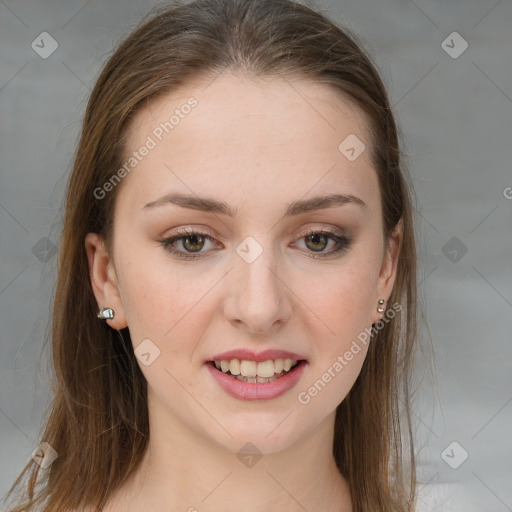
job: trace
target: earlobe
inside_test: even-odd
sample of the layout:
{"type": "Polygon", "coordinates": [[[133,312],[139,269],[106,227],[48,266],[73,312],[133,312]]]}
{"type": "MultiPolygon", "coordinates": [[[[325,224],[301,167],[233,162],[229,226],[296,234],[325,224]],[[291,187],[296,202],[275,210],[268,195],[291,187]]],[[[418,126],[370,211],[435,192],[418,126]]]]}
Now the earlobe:
{"type": "Polygon", "coordinates": [[[98,305],[98,311],[102,308],[112,308],[116,314],[113,319],[105,319],[109,326],[118,330],[127,327],[126,319],[117,281],[115,270],[113,266],[113,261],[106,248],[102,238],[98,233],[88,233],[85,238],[85,247],[88,260],[91,285],[94,294],[98,305]]]}

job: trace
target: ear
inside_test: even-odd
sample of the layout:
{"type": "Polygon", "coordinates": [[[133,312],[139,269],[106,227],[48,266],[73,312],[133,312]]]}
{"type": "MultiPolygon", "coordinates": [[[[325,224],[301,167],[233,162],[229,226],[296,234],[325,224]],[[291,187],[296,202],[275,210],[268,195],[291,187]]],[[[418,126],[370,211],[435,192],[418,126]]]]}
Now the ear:
{"type": "Polygon", "coordinates": [[[102,237],[96,233],[88,233],[85,238],[85,244],[89,265],[89,269],[92,289],[98,303],[98,310],[104,307],[111,307],[114,311],[114,318],[106,320],[109,326],[117,330],[127,327],[127,323],[119,289],[113,261],[107,251],[102,237]]]}
{"type": "MultiPolygon", "coordinates": [[[[385,249],[377,284],[377,299],[375,305],[374,312],[372,316],[372,324],[381,319],[382,313],[377,312],[378,300],[383,299],[387,302],[392,292],[397,273],[397,264],[402,242],[403,224],[402,218],[400,219],[391,234],[385,249]]],[[[386,303],[381,305],[386,309],[390,306],[386,303]]]]}

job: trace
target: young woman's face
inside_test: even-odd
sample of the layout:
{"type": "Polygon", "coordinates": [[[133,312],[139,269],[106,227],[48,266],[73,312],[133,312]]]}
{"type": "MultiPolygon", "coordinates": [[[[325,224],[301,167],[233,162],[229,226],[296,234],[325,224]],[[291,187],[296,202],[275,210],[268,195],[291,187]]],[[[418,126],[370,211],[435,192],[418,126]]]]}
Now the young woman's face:
{"type": "Polygon", "coordinates": [[[397,236],[388,254],[383,241],[380,197],[377,176],[370,161],[370,142],[364,118],[353,104],[343,101],[327,86],[308,81],[277,78],[254,81],[239,75],[223,74],[208,85],[188,85],[138,111],[127,139],[127,173],[117,189],[112,264],[108,270],[111,283],[98,303],[115,308],[116,318],[108,323],[117,329],[128,325],[140,367],[148,382],[150,414],[153,420],[182,427],[236,451],[249,441],[265,454],[293,445],[330,419],[356,380],[368,350],[364,334],[380,317],[378,300],[390,296],[396,271],[397,236]],[[285,358],[301,362],[295,369],[268,383],[268,376],[282,371],[285,358]],[[249,374],[248,383],[223,373],[222,369],[249,374]],[[212,361],[227,360],[218,371],[212,361]]]}

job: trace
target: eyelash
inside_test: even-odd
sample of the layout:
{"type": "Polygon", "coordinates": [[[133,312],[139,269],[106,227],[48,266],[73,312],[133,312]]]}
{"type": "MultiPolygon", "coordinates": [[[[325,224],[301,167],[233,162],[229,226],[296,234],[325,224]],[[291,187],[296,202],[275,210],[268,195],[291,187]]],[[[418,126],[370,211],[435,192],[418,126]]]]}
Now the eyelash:
{"type": "MultiPolygon", "coordinates": [[[[201,237],[213,242],[214,238],[205,233],[199,232],[185,228],[178,231],[179,234],[174,236],[158,240],[165,250],[178,257],[184,259],[196,259],[202,257],[200,252],[196,253],[184,253],[171,248],[171,247],[175,242],[191,236],[199,235],[201,237]]],[[[339,234],[333,230],[313,230],[315,229],[309,231],[298,239],[298,240],[314,235],[324,235],[333,240],[338,244],[338,248],[332,250],[326,254],[311,256],[312,258],[319,259],[325,258],[345,251],[351,246],[352,240],[344,235],[339,234]]]]}

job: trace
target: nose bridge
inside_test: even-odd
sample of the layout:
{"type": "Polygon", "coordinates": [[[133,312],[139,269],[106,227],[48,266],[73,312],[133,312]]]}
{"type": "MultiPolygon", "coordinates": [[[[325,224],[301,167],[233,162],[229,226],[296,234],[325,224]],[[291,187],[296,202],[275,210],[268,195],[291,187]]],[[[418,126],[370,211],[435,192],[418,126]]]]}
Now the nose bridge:
{"type": "Polygon", "coordinates": [[[286,290],[279,276],[279,258],[271,248],[269,236],[264,238],[247,237],[236,249],[235,265],[233,276],[234,284],[230,291],[232,295],[229,309],[225,312],[231,321],[243,322],[251,330],[257,332],[264,332],[270,329],[278,321],[288,318],[289,310],[286,290]]]}

